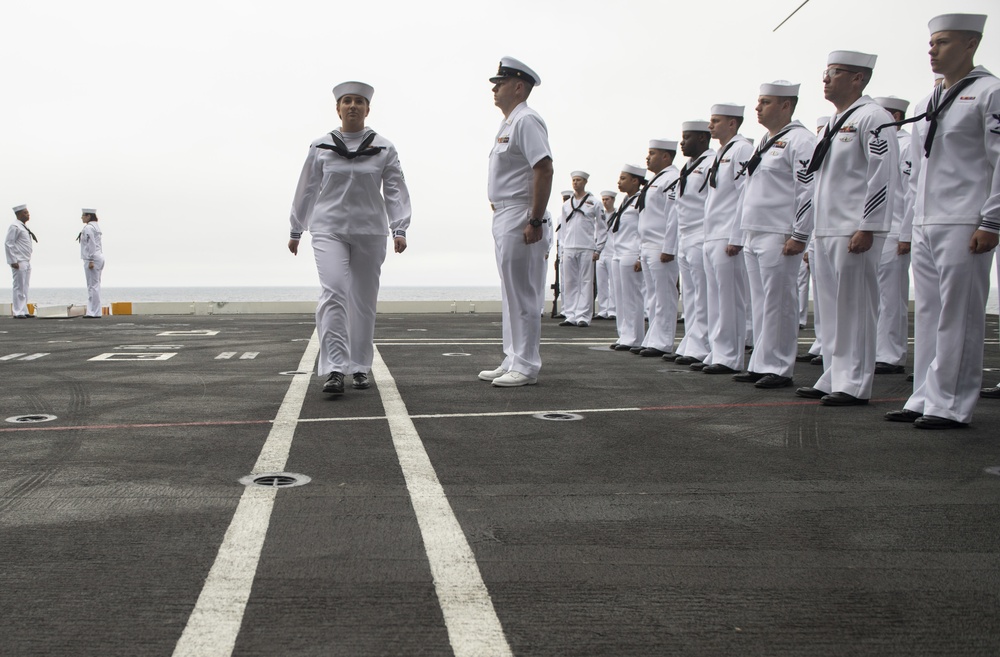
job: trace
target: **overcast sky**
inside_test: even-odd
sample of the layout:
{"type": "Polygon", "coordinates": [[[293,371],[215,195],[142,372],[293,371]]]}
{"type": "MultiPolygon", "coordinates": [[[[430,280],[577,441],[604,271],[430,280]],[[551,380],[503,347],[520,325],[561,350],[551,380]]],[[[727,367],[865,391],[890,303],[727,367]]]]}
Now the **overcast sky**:
{"type": "MultiPolygon", "coordinates": [[[[98,208],[107,259],[105,286],[313,285],[317,279],[309,247],[294,258],[287,250],[289,204],[310,141],[338,126],[331,89],[339,81],[358,78],[376,87],[368,125],[396,144],[412,196],[413,216],[406,254],[387,256],[382,285],[491,285],[497,283],[486,193],[487,158],[502,115],[492,102],[490,78],[503,54],[522,59],[543,77],[529,100],[548,123],[555,167],[554,193],[569,187],[569,171],[583,168],[591,173],[590,192],[614,187],[622,163],[643,164],[649,138],[679,138],[681,121],[707,118],[711,104],[731,101],[748,106],[743,133],[757,140],[763,132],[753,112],[759,84],[781,78],[802,83],[796,118],[809,125],[833,108],[822,96],[821,72],[831,49],[862,50],[880,56],[867,93],[918,100],[931,89],[926,21],[944,12],[990,13],[997,0],[926,1],[812,0],[776,33],[771,32],[802,0],[685,2],[634,0],[630,2],[511,0],[502,4],[452,1],[340,3],[336,2],[176,1],[171,3],[35,1],[5,2],[0,10],[0,88],[5,99],[0,134],[0,200],[5,208],[27,202],[38,241],[33,260],[32,286],[64,287],[84,284],[76,241],[81,206],[98,208]]],[[[990,17],[976,63],[1000,73],[1000,17],[990,17]]]]}

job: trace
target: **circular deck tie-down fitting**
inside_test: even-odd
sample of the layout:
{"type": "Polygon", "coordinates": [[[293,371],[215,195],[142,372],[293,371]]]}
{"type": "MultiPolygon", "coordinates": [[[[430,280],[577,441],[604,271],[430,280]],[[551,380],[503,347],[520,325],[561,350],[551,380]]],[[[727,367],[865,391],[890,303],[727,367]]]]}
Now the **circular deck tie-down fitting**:
{"type": "Polygon", "coordinates": [[[27,424],[49,422],[57,419],[58,416],[46,414],[29,414],[27,415],[23,415],[8,417],[5,421],[10,423],[21,424],[27,424]]]}
{"type": "Polygon", "coordinates": [[[250,486],[272,488],[286,488],[302,486],[310,482],[311,478],[305,475],[287,472],[268,472],[249,475],[241,478],[239,482],[246,486],[250,486]]]}
{"type": "Polygon", "coordinates": [[[555,412],[546,412],[532,415],[533,418],[542,420],[553,421],[573,421],[582,420],[584,416],[575,413],[555,412]]]}

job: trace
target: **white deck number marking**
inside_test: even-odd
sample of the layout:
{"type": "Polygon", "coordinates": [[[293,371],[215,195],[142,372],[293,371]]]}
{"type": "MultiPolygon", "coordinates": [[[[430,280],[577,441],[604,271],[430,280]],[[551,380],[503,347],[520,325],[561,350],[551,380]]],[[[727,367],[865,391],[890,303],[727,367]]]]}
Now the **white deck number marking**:
{"type": "Polygon", "coordinates": [[[157,334],[157,337],[168,336],[214,336],[219,334],[219,331],[209,330],[192,330],[190,331],[168,331],[157,334]]]}
{"type": "Polygon", "coordinates": [[[225,359],[229,359],[236,355],[236,352],[223,352],[219,354],[219,355],[214,358],[218,360],[225,359]]]}
{"type": "Polygon", "coordinates": [[[120,352],[116,353],[105,353],[87,360],[92,361],[165,361],[176,355],[177,352],[169,352],[161,353],[153,352],[135,353],[120,352]]]}
{"type": "Polygon", "coordinates": [[[247,359],[255,359],[259,354],[259,352],[246,352],[240,356],[241,361],[242,360],[247,359]]]}

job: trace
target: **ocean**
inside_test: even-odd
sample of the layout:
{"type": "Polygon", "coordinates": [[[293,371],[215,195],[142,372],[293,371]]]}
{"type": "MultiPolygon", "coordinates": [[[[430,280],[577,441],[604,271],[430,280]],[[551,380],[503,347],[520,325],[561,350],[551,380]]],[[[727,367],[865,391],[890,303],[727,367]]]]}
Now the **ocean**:
{"type": "MultiPolygon", "coordinates": [[[[244,302],[275,301],[316,301],[319,296],[319,286],[275,287],[103,287],[102,292],[102,302],[106,305],[116,301],[139,302],[244,302]]],[[[386,301],[459,301],[500,300],[500,287],[488,286],[446,286],[436,287],[404,286],[387,286],[380,289],[379,299],[386,301]]],[[[86,305],[86,290],[82,286],[73,288],[30,288],[30,303],[42,306],[86,305]]],[[[987,306],[987,313],[998,314],[998,300],[996,280],[992,279],[993,284],[987,306]]],[[[547,290],[547,299],[551,299],[551,291],[547,290]]]]}

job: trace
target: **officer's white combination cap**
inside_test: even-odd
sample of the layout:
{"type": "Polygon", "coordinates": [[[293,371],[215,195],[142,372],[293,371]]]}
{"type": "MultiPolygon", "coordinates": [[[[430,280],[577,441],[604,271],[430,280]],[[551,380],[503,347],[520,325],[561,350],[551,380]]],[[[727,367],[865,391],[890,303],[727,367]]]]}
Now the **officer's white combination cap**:
{"type": "Polygon", "coordinates": [[[745,106],[733,104],[716,104],[711,107],[710,114],[713,115],[717,115],[743,118],[745,109],[745,106]]]}
{"type": "Polygon", "coordinates": [[[910,105],[910,101],[891,95],[884,97],[877,97],[873,99],[877,104],[886,109],[898,111],[905,113],[910,105]]]}
{"type": "Polygon", "coordinates": [[[828,125],[831,117],[829,116],[822,116],[816,119],[816,127],[824,127],[828,125]]]}
{"type": "Polygon", "coordinates": [[[601,197],[606,197],[615,198],[618,192],[607,190],[600,192],[601,197]]]}
{"type": "Polygon", "coordinates": [[[929,30],[931,34],[942,31],[967,31],[983,33],[987,15],[973,14],[956,14],[940,15],[930,20],[928,24],[929,30]]]}
{"type": "Polygon", "coordinates": [[[581,170],[577,170],[570,173],[571,178],[579,177],[589,181],[590,174],[581,170]]]}
{"type": "Polygon", "coordinates": [[[501,58],[498,69],[497,74],[489,79],[494,84],[508,78],[515,78],[524,80],[535,86],[539,86],[541,83],[540,76],[533,70],[522,62],[512,57],[506,56],[501,58]]]}
{"type": "Polygon", "coordinates": [[[28,207],[25,205],[18,205],[13,207],[13,212],[17,213],[24,210],[28,207]]]}
{"type": "Polygon", "coordinates": [[[631,174],[645,180],[646,173],[646,169],[644,167],[640,167],[628,164],[624,164],[621,170],[622,172],[631,174]]]}
{"type": "Polygon", "coordinates": [[[676,151],[678,148],[678,143],[676,140],[660,139],[653,139],[649,141],[649,148],[670,151],[676,151]]]}
{"type": "Polygon", "coordinates": [[[759,91],[760,95],[788,97],[797,97],[799,92],[800,84],[796,83],[794,84],[786,80],[778,80],[771,83],[767,83],[761,84],[759,91]]]}
{"type": "Polygon", "coordinates": [[[827,65],[838,64],[863,68],[874,69],[877,58],[877,55],[853,51],[844,51],[833,51],[828,55],[827,65]]]}
{"type": "Polygon", "coordinates": [[[682,123],[682,132],[694,131],[695,132],[709,132],[709,125],[707,121],[686,121],[682,123]]]}
{"type": "Polygon", "coordinates": [[[96,209],[92,208],[82,208],[82,214],[96,214],[96,209]]]}
{"type": "Polygon", "coordinates": [[[339,101],[340,98],[347,94],[359,95],[363,97],[370,103],[374,93],[374,88],[370,85],[357,81],[349,81],[338,84],[333,89],[334,98],[339,101]]]}

